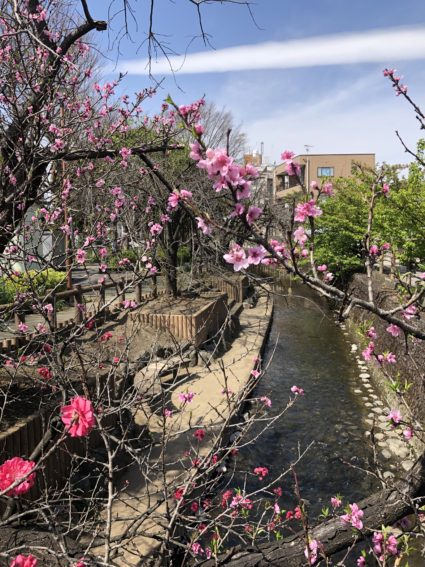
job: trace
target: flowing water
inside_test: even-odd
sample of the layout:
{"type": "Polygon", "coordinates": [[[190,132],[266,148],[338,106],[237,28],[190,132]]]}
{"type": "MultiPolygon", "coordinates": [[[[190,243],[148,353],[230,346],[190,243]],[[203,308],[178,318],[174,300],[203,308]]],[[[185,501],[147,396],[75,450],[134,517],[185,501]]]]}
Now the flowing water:
{"type": "MultiPolygon", "coordinates": [[[[271,415],[277,414],[287,405],[292,384],[302,387],[306,392],[279,422],[265,432],[258,441],[241,451],[238,460],[236,482],[245,479],[244,471],[252,471],[255,466],[267,466],[270,470],[270,476],[276,476],[297,460],[298,453],[313,444],[296,468],[302,497],[308,501],[311,515],[316,517],[324,506],[329,505],[331,497],[339,493],[344,497],[344,502],[354,502],[372,493],[378,486],[376,480],[358,468],[366,463],[371,454],[366,435],[368,428],[364,421],[368,414],[361,396],[354,392],[360,382],[358,366],[342,331],[335,323],[335,319],[326,302],[304,286],[292,285],[292,295],[276,295],[273,322],[264,359],[264,365],[270,365],[254,393],[255,397],[267,396],[272,400],[271,415]]],[[[282,483],[285,504],[295,503],[292,478],[288,475],[282,483]]],[[[247,480],[249,488],[258,487],[258,481],[251,476],[247,480]]]]}
{"type": "MultiPolygon", "coordinates": [[[[264,375],[253,393],[253,397],[268,396],[272,401],[272,406],[268,411],[268,415],[278,415],[286,406],[294,384],[306,391],[280,420],[267,430],[250,445],[241,450],[234,464],[236,468],[228,478],[228,485],[233,488],[244,487],[247,493],[258,489],[269,479],[275,478],[296,461],[299,454],[311,445],[306,454],[295,466],[301,496],[306,503],[311,522],[315,524],[324,506],[331,509],[330,498],[338,494],[343,498],[343,505],[359,501],[382,487],[376,478],[364,471],[372,460],[372,451],[368,443],[369,426],[365,421],[370,411],[365,405],[364,391],[362,396],[360,372],[347,336],[337,324],[326,300],[300,284],[292,284],[290,293],[287,286],[275,289],[273,322],[263,361],[264,375]],[[270,472],[266,480],[258,481],[252,470],[258,466],[267,467],[270,472]]],[[[294,493],[294,477],[288,473],[279,484],[284,492],[278,503],[287,510],[293,509],[298,503],[294,493]]],[[[407,558],[411,567],[424,567],[425,561],[419,550],[422,544],[422,539],[416,545],[418,551],[407,558]]],[[[360,551],[358,546],[351,558],[344,560],[344,567],[354,567],[360,551]]],[[[260,432],[260,423],[252,433],[252,439],[260,432]]],[[[293,527],[296,531],[302,528],[299,521],[293,527]]],[[[394,466],[395,460],[389,459],[387,465],[394,466]]],[[[340,554],[333,559],[341,560],[344,555],[340,554]]]]}

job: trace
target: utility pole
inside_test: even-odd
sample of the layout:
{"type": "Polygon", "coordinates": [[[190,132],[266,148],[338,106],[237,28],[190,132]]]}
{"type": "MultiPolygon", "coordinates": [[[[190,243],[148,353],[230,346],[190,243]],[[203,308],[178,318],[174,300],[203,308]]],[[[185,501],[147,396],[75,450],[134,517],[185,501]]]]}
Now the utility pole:
{"type": "Polygon", "coordinates": [[[305,144],[304,147],[305,147],[305,151],[307,155],[306,164],[306,181],[305,185],[308,193],[310,186],[310,182],[311,184],[310,175],[310,161],[308,156],[309,154],[310,148],[314,147],[311,145],[305,144]]]}

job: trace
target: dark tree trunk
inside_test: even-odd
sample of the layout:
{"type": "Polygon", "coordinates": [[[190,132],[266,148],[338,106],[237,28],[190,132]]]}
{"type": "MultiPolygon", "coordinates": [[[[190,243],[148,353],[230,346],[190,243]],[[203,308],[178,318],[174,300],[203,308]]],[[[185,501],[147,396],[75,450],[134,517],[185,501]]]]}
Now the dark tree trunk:
{"type": "Polygon", "coordinates": [[[178,252],[180,245],[181,210],[179,210],[174,213],[172,221],[167,224],[167,229],[162,240],[165,253],[165,261],[162,270],[164,273],[166,291],[174,297],[177,297],[178,293],[177,265],[178,259],[178,252]]]}
{"type": "MultiPolygon", "coordinates": [[[[384,525],[391,525],[405,516],[412,512],[412,499],[425,496],[425,453],[418,460],[404,481],[400,482],[392,489],[385,489],[372,495],[358,503],[359,507],[364,511],[363,524],[370,534],[373,529],[380,529],[384,525]]],[[[263,544],[256,547],[246,547],[238,546],[219,556],[217,561],[213,560],[206,561],[196,564],[205,567],[221,566],[238,567],[259,567],[272,566],[299,567],[307,565],[304,551],[306,546],[304,534],[300,532],[278,542],[263,544]]],[[[335,518],[324,522],[311,529],[309,534],[310,538],[320,541],[327,556],[331,556],[339,551],[346,549],[353,544],[353,529],[342,524],[340,518],[335,518]]],[[[358,541],[364,538],[363,534],[358,532],[358,541]]]]}
{"type": "Polygon", "coordinates": [[[179,246],[177,241],[172,241],[168,246],[166,253],[166,260],[167,264],[165,270],[165,277],[166,289],[168,293],[172,294],[173,297],[177,297],[178,293],[177,266],[177,255],[179,246]]]}

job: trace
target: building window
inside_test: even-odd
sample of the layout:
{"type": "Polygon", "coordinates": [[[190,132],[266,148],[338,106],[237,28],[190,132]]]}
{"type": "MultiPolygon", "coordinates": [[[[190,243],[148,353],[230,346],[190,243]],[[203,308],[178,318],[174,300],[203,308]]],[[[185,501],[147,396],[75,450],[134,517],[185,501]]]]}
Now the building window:
{"type": "Polygon", "coordinates": [[[334,175],[334,168],[332,167],[318,167],[317,169],[317,173],[318,177],[333,177],[334,175]]]}

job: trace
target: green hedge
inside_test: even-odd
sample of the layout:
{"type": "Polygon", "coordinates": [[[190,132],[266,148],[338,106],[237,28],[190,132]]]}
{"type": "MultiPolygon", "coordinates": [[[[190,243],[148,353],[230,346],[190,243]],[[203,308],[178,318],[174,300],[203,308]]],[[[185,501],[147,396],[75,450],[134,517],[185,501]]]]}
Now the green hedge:
{"type": "Polygon", "coordinates": [[[139,256],[137,252],[131,249],[127,249],[112,255],[108,255],[105,262],[107,264],[109,269],[114,270],[125,270],[129,268],[129,265],[125,266],[119,266],[119,261],[127,257],[133,267],[138,260],[139,256]]]}
{"type": "Polygon", "coordinates": [[[12,303],[15,299],[17,294],[29,292],[41,296],[48,290],[53,288],[57,291],[61,291],[65,289],[66,285],[66,273],[49,269],[39,272],[32,270],[22,273],[20,276],[0,277],[0,304],[12,303]]]}

